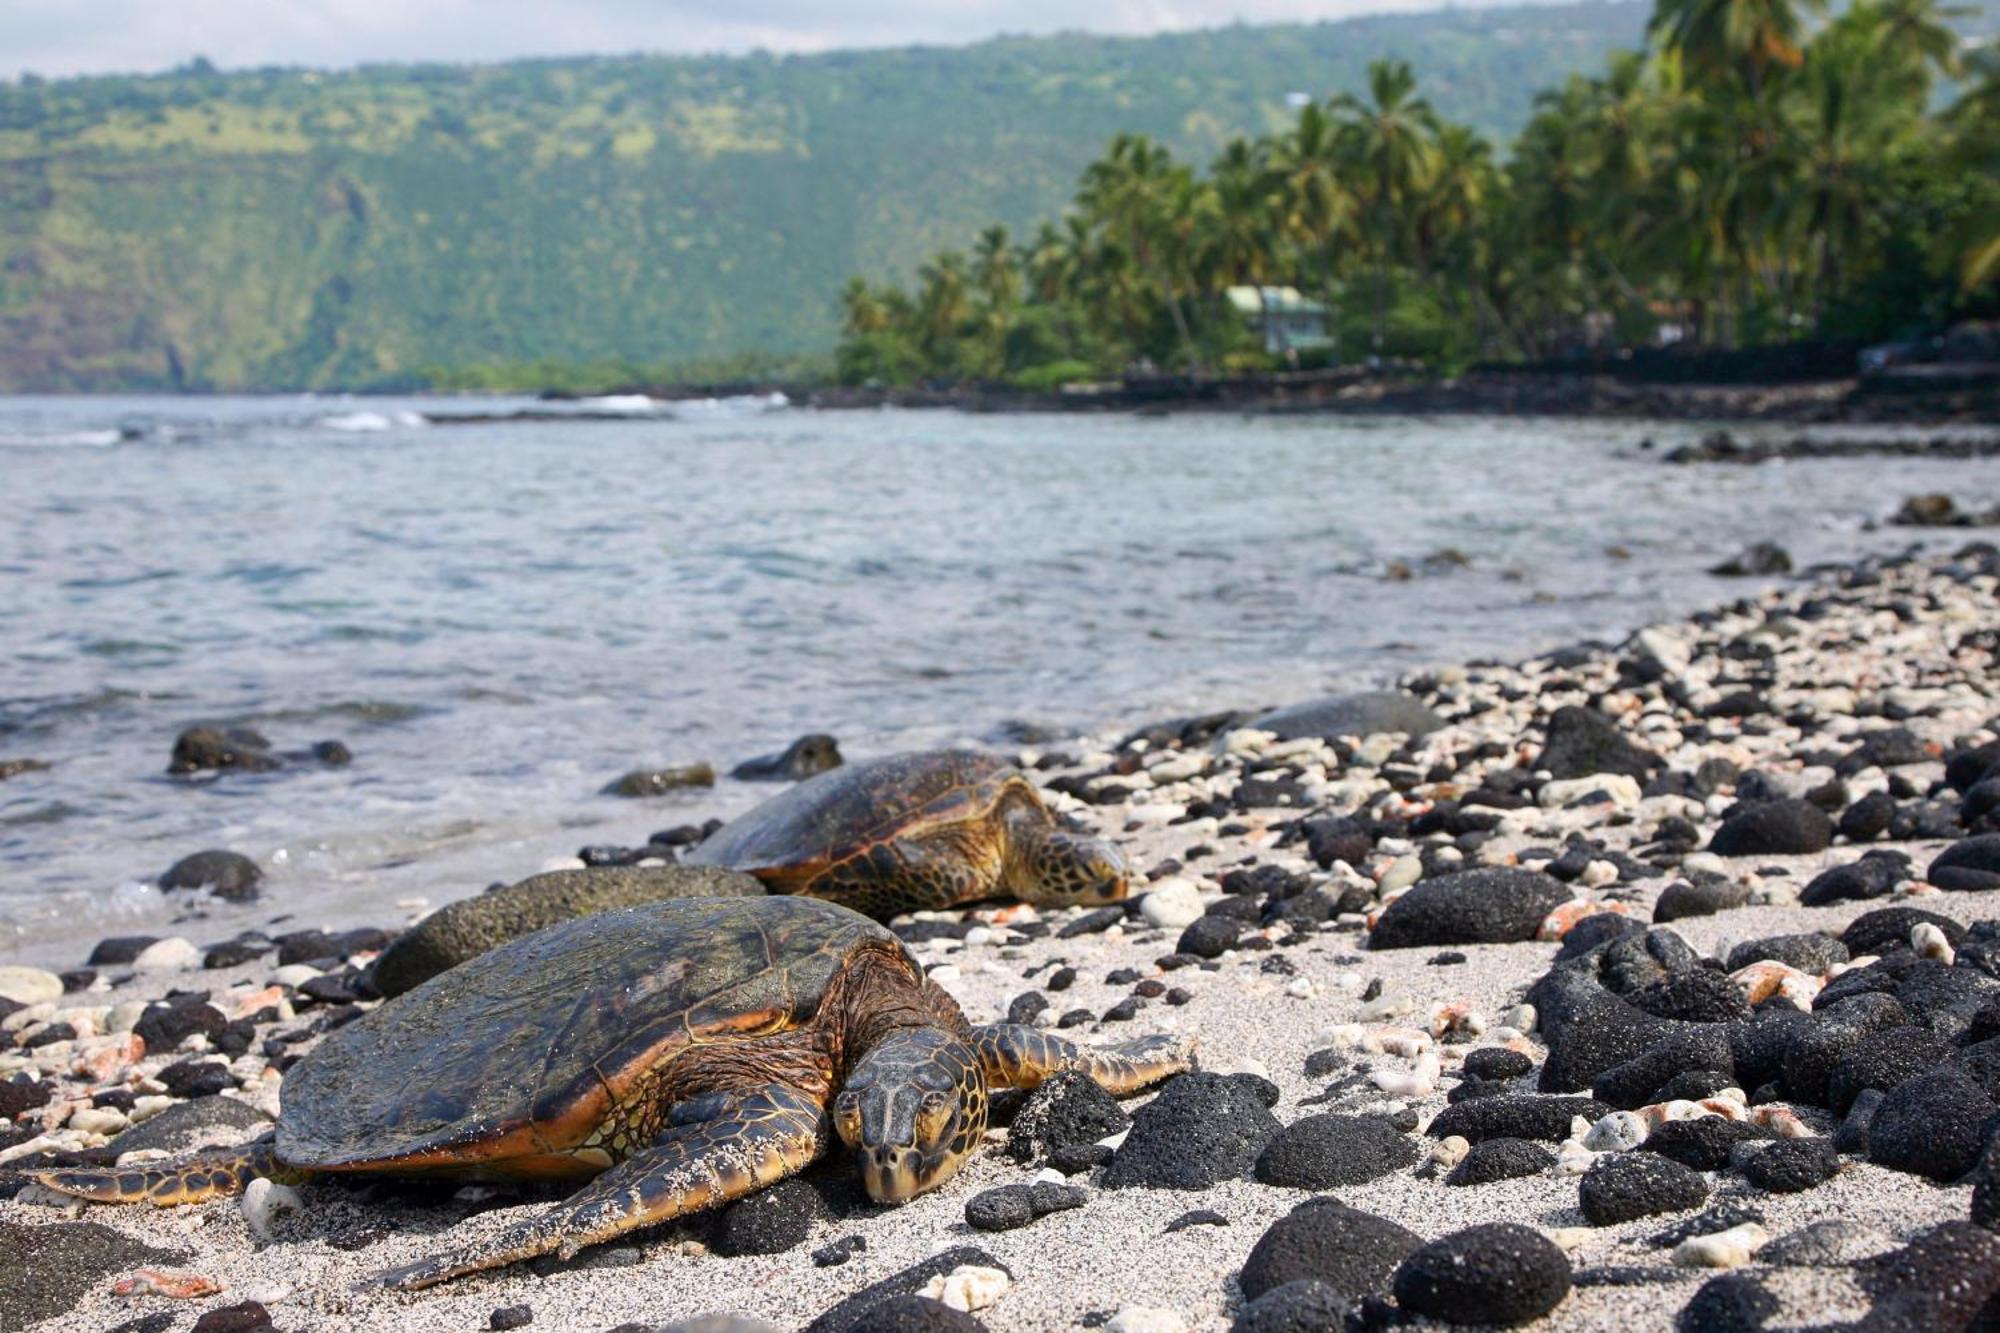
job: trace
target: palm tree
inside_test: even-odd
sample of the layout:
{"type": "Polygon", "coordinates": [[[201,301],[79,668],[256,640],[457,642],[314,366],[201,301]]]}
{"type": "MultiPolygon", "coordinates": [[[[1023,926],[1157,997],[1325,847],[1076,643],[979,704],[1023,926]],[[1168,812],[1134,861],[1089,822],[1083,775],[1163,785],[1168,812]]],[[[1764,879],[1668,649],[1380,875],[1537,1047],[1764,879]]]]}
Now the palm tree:
{"type": "Polygon", "coordinates": [[[887,306],[879,294],[861,277],[857,275],[850,278],[843,288],[840,297],[843,331],[850,336],[879,332],[889,327],[889,314],[887,306]]]}
{"type": "MultiPolygon", "coordinates": [[[[1979,79],[1947,113],[1946,122],[1953,134],[1945,160],[1970,180],[2000,180],[2000,45],[1987,44],[1972,61],[1979,79]]],[[[2000,213],[1989,210],[1972,215],[1950,230],[1946,242],[1956,259],[1963,294],[2000,282],[2000,213]]]]}
{"type": "Polygon", "coordinates": [[[1335,275],[1345,246],[1352,242],[1358,201],[1344,176],[1339,124],[1320,103],[1309,103],[1301,109],[1297,124],[1271,147],[1270,169],[1276,181],[1277,233],[1302,262],[1310,262],[1317,278],[1316,286],[1322,299],[1331,305],[1335,296],[1335,275]]]}
{"type": "Polygon", "coordinates": [[[1941,5],[1935,0],[1877,0],[1870,6],[1878,19],[1875,48],[1891,57],[1934,68],[1938,74],[1955,79],[1965,70],[1959,54],[1959,38],[1947,21],[1971,16],[1979,11],[1958,5],[1941,5]]]}
{"type": "Polygon", "coordinates": [[[1006,226],[996,224],[981,231],[974,249],[971,278],[979,296],[979,303],[974,315],[983,345],[979,369],[983,374],[998,375],[1006,370],[1008,336],[1013,325],[1019,302],[1021,276],[1006,226]]]}
{"type": "Polygon", "coordinates": [[[1177,276],[1183,276],[1192,218],[1193,186],[1191,175],[1172,161],[1171,152],[1143,135],[1121,133],[1115,137],[1106,155],[1086,168],[1077,203],[1124,251],[1155,286],[1170,315],[1188,366],[1198,368],[1199,358],[1180,298],[1177,276]]]}
{"type": "MultiPolygon", "coordinates": [[[[1667,47],[1684,53],[1693,65],[1706,72],[1735,72],[1743,76],[1752,97],[1759,95],[1765,76],[1774,68],[1797,68],[1803,63],[1804,24],[1793,0],[1658,0],[1648,34],[1667,47]]],[[[1824,0],[1803,0],[1815,14],[1824,10],[1824,0]]]]}
{"type": "MultiPolygon", "coordinates": [[[[1442,124],[1437,135],[1434,171],[1418,202],[1413,230],[1418,266],[1427,274],[1441,267],[1448,277],[1440,294],[1447,308],[1457,310],[1469,299],[1479,271],[1489,197],[1498,188],[1490,143],[1468,125],[1442,124]]],[[[1484,342],[1483,313],[1474,301],[1475,318],[1482,325],[1478,341],[1484,342]]]]}
{"type": "Polygon", "coordinates": [[[957,343],[972,315],[964,255],[956,251],[939,252],[920,269],[915,315],[917,339],[931,374],[943,377],[955,377],[961,369],[957,343]]]}
{"type": "Polygon", "coordinates": [[[1409,229],[1404,205],[1427,184],[1435,162],[1436,115],[1427,101],[1414,96],[1416,79],[1408,62],[1377,60],[1368,65],[1369,100],[1364,102],[1346,93],[1334,99],[1334,109],[1343,117],[1342,136],[1363,197],[1368,224],[1364,236],[1376,266],[1376,322],[1373,341],[1379,355],[1385,339],[1390,265],[1403,253],[1409,229]]]}
{"type": "Polygon", "coordinates": [[[1864,2],[1828,26],[1811,43],[1792,114],[1787,117],[1787,151],[1773,159],[1797,240],[1784,248],[1811,254],[1814,316],[1822,313],[1845,268],[1858,256],[1886,183],[1891,148],[1913,131],[1930,82],[1921,60],[1884,57],[1882,30],[1889,16],[1864,2]]]}
{"type": "MultiPolygon", "coordinates": [[[[1260,292],[1278,280],[1283,259],[1275,198],[1277,185],[1261,149],[1240,138],[1230,141],[1212,169],[1209,185],[1198,198],[1197,266],[1203,291],[1211,293],[1221,287],[1243,284],[1256,286],[1260,292]]],[[[1270,341],[1270,312],[1266,301],[1263,316],[1263,337],[1267,348],[1270,341]]]]}

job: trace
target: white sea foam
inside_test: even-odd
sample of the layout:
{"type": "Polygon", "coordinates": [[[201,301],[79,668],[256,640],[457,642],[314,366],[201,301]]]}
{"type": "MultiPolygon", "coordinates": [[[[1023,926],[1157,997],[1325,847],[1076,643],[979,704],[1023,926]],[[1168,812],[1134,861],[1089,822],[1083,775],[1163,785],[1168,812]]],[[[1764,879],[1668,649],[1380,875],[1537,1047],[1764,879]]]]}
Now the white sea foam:
{"type": "Polygon", "coordinates": [[[84,430],[18,431],[0,432],[0,447],[106,447],[117,444],[123,437],[120,431],[115,429],[84,430]]]}
{"type": "Polygon", "coordinates": [[[774,391],[767,394],[754,394],[679,400],[665,405],[668,412],[676,418],[693,420],[722,419],[757,415],[790,407],[790,400],[783,392],[774,391]]]}
{"type": "Polygon", "coordinates": [[[658,412],[663,405],[657,400],[643,394],[621,394],[589,397],[578,400],[579,407],[590,411],[604,413],[625,413],[635,415],[649,415],[658,412]]]}
{"type": "Polygon", "coordinates": [[[319,419],[315,424],[322,428],[347,432],[377,432],[427,425],[427,419],[417,412],[398,410],[385,413],[369,410],[361,410],[327,416],[319,419]]]}

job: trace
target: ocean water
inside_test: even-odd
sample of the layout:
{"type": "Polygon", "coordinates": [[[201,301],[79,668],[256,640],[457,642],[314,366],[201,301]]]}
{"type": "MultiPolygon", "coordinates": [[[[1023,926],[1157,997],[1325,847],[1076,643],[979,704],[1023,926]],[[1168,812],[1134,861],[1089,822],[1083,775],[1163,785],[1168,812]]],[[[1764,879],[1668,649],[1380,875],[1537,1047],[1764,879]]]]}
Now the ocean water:
{"type": "Polygon", "coordinates": [[[535,406],[507,400],[0,398],[0,754],[54,765],[0,784],[0,958],[72,964],[98,935],[173,932],[204,942],[281,917],[294,926],[398,921],[412,899],[446,902],[591,844],[641,842],[651,830],[742,810],[770,789],[741,784],[637,803],[596,794],[630,768],[707,759],[720,771],[813,729],[835,732],[851,759],[918,745],[999,741],[1013,722],[1081,732],[1208,708],[1273,704],[1473,656],[1525,654],[1694,609],[1756,587],[1702,572],[1753,540],[1779,540],[1801,564],[1908,546],[1920,534],[1873,525],[1918,490],[2000,499],[2000,462],[1827,461],[1746,468],[1669,468],[1656,453],[1699,432],[1687,424],[1426,418],[972,416],[945,412],[807,412],[765,399],[666,405],[619,399],[575,408],[611,419],[432,424],[436,418],[535,406]],[[196,722],[253,724],[284,751],[339,737],[356,762],[190,782],[163,773],[175,733],[196,722]],[[179,856],[211,845],[240,849],[268,867],[265,899],[242,908],[171,900],[148,882],[179,856]]]}

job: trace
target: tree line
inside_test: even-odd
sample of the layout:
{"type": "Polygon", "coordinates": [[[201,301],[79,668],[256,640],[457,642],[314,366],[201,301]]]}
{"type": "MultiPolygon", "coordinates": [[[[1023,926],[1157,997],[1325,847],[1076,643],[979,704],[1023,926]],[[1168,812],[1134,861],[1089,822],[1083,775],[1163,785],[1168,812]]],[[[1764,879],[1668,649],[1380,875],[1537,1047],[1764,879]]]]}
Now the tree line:
{"type": "Polygon", "coordinates": [[[1273,366],[1261,329],[1222,299],[1229,286],[1290,286],[1327,307],[1332,346],[1306,353],[1306,363],[1397,356],[1447,368],[1486,358],[1547,359],[1679,338],[1699,347],[1734,348],[1810,338],[1878,339],[1963,316],[2000,312],[2000,55],[1991,44],[1966,53],[1948,21],[1965,14],[1933,0],[1858,0],[1833,19],[1786,0],[1658,0],[1644,47],[1539,95],[1534,115],[1503,160],[1485,136],[1436,115],[1407,62],[1372,63],[1365,93],[1307,102],[1284,133],[1229,142],[1204,175],[1143,134],[1120,134],[1083,173],[1070,208],[1018,242],[1005,226],[988,226],[970,248],[931,255],[908,286],[851,278],[842,292],[838,375],[850,383],[1005,381],[1036,389],[1138,367],[1208,374],[1273,366]]]}

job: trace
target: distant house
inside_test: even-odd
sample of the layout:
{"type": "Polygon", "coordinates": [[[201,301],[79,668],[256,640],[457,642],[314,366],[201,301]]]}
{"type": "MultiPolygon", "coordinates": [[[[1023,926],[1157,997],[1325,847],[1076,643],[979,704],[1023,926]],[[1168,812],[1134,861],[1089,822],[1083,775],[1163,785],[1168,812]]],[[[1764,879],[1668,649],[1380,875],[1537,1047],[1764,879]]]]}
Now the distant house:
{"type": "Polygon", "coordinates": [[[1268,353],[1282,356],[1329,347],[1333,344],[1328,331],[1328,310],[1324,304],[1304,297],[1294,286],[1248,286],[1227,287],[1224,297],[1246,325],[1259,334],[1268,353]]]}

